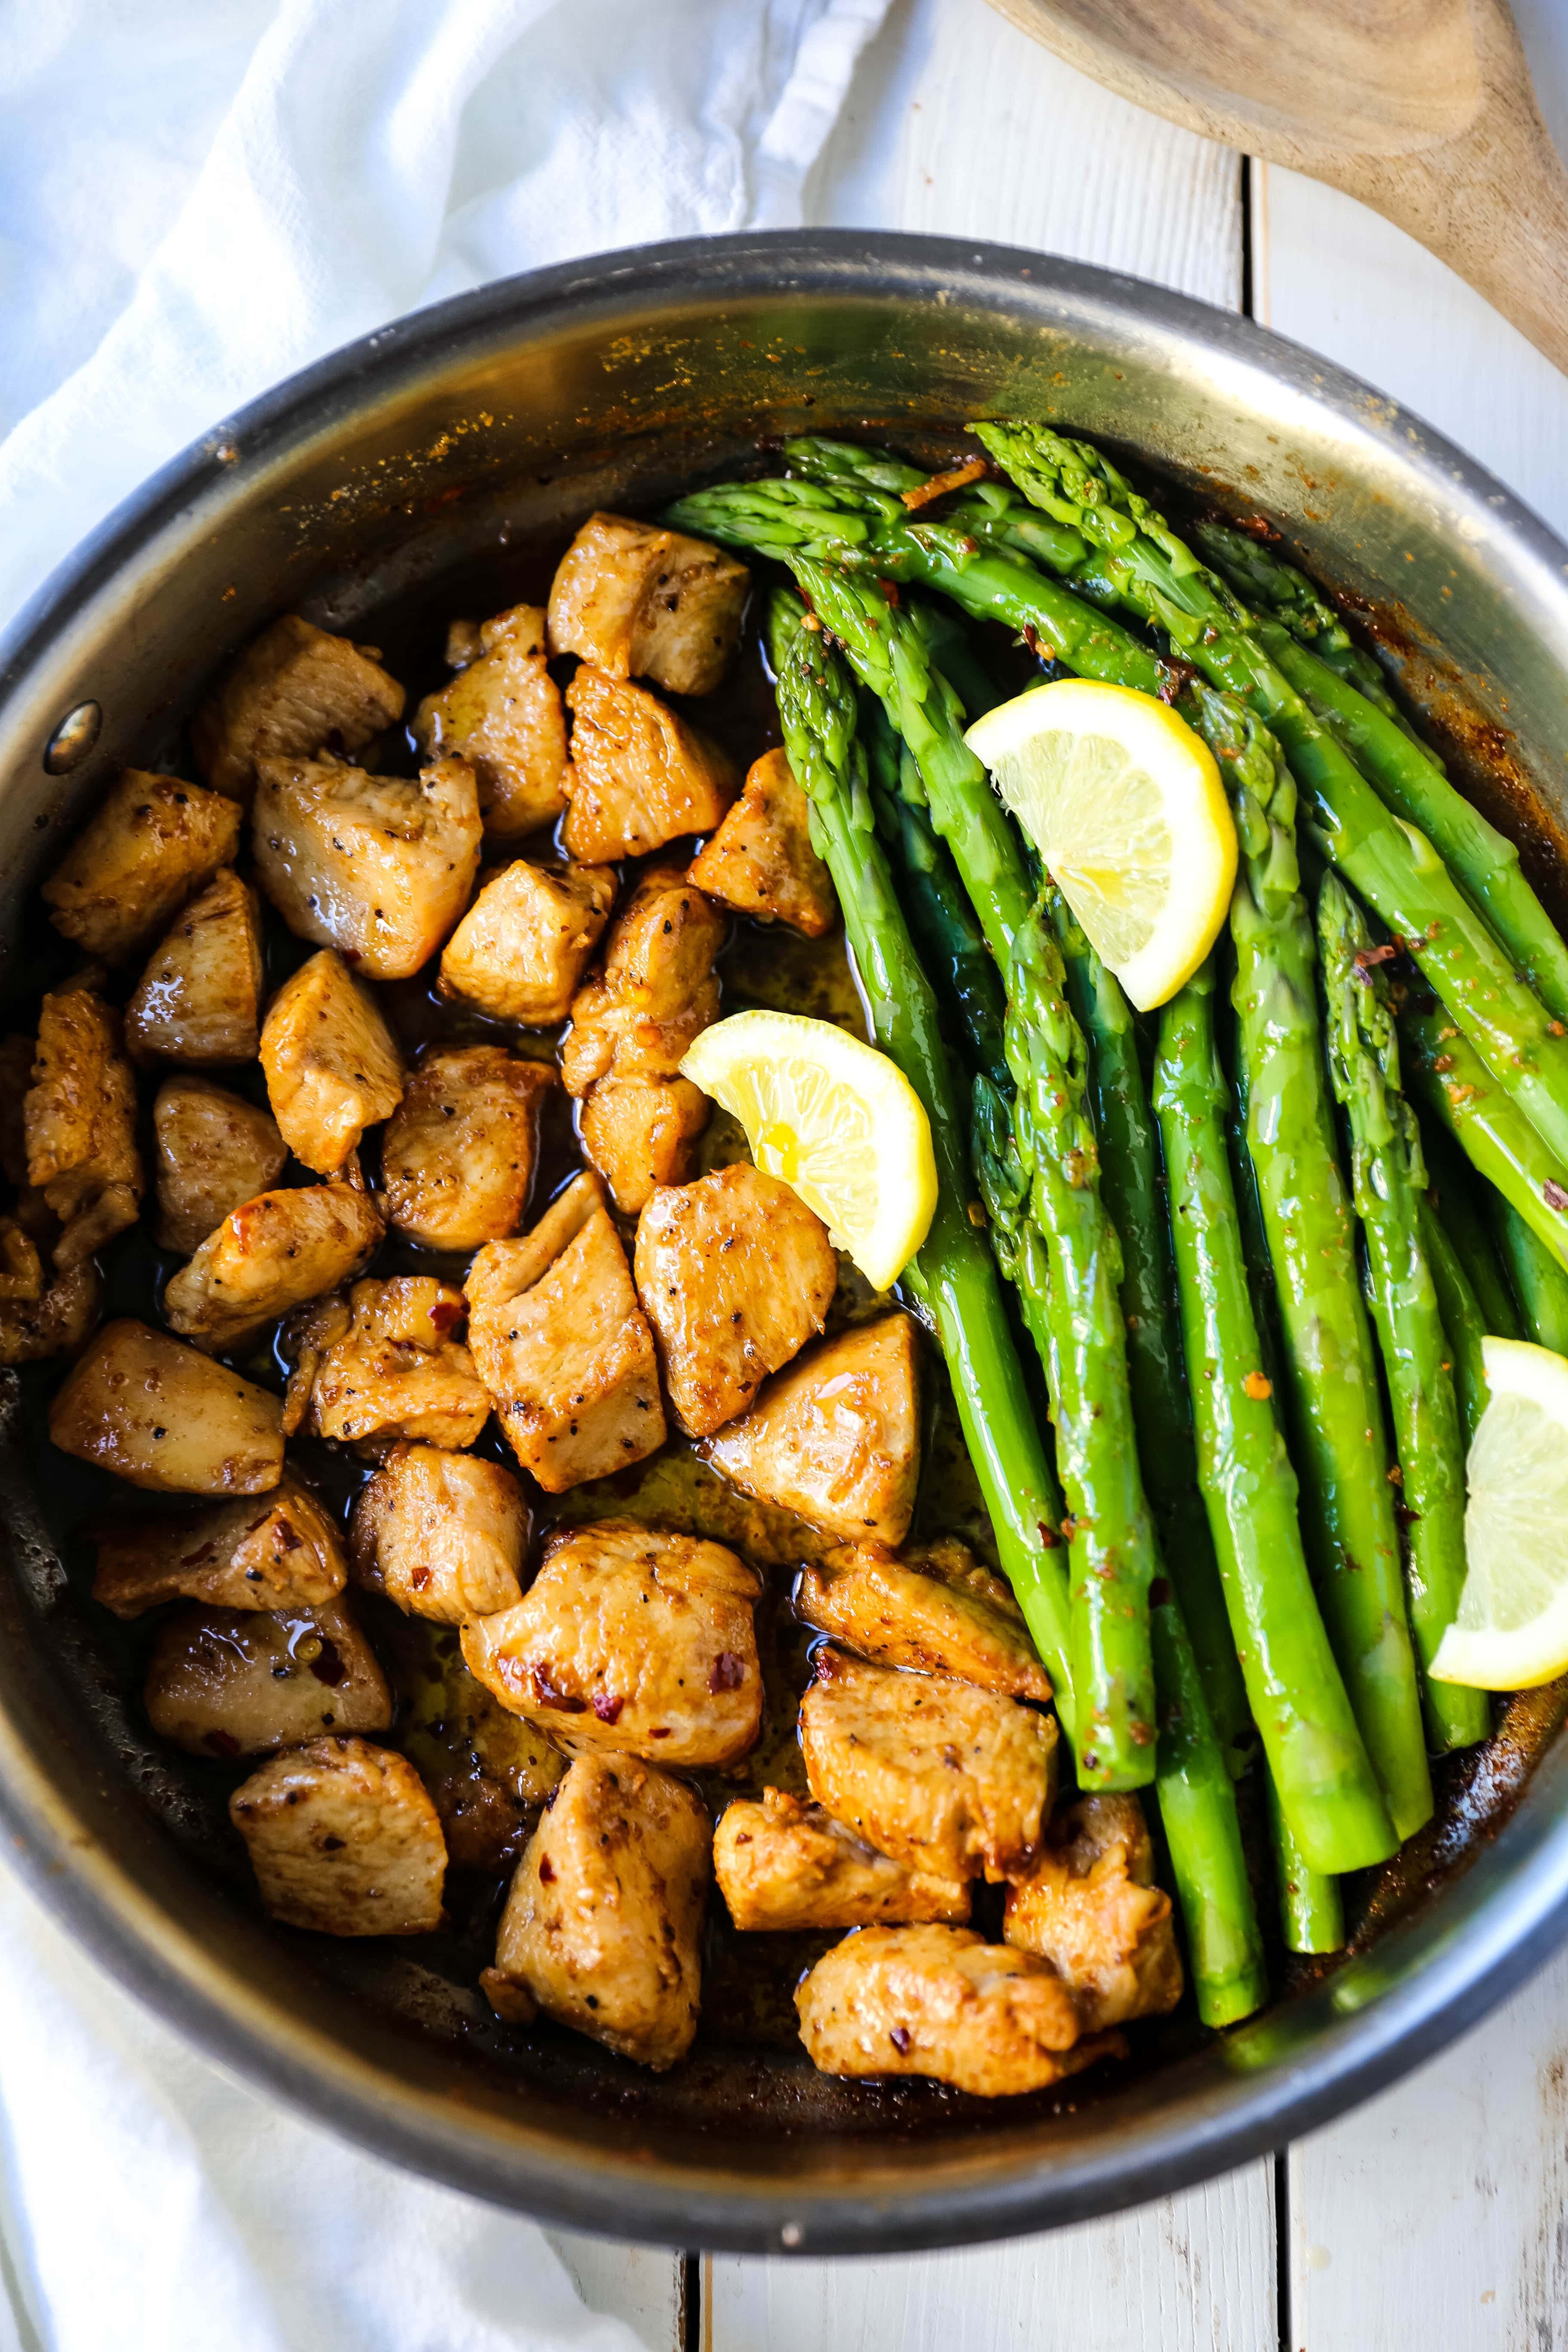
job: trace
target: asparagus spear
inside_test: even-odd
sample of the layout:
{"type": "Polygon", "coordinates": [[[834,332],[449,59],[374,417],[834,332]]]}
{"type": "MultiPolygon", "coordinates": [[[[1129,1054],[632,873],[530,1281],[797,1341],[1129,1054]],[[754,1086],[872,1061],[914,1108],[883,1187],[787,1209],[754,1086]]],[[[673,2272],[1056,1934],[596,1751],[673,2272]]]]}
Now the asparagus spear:
{"type": "MultiPolygon", "coordinates": [[[[1484,1334],[1516,1339],[1523,1338],[1512,1296],[1479,1202],[1482,1183],[1447,1128],[1428,1110],[1421,1118],[1423,1154],[1429,1174],[1429,1194],[1438,1222],[1477,1303],[1484,1334]]],[[[1402,1042],[1408,1050],[1413,1042],[1407,1024],[1401,1020],[1402,1042]]],[[[1407,1051],[1405,1057],[1407,1069],[1415,1057],[1407,1051]]]]}
{"type": "Polygon", "coordinates": [[[1400,1014],[1415,1092],[1453,1136],[1474,1168],[1514,1207],[1562,1266],[1568,1270],[1568,1167],[1547,1148],[1504,1088],[1496,1082],[1454,1023],[1422,991],[1405,993],[1400,1014]]]}
{"type": "Polygon", "coordinates": [[[1319,892],[1318,929],[1330,1075],[1351,1135],[1352,1193],[1367,1247],[1375,1322],[1393,1413],[1406,1528],[1408,1619],[1422,1668],[1422,1702],[1430,1742],[1438,1751],[1473,1745],[1489,1732],[1489,1711],[1484,1693],[1430,1678],[1431,1661],[1456,1612],[1467,1570],[1464,1533],[1465,1458],[1458,1408],[1435,1283],[1422,1246],[1417,1209],[1426,1186],[1415,1120],[1402,1092],[1394,1020],[1374,940],[1363,913],[1331,874],[1319,892]]]}
{"type": "Polygon", "coordinates": [[[1450,1357],[1467,1454],[1489,1395],[1481,1345],[1489,1328],[1463,1264],[1427,1192],[1416,1203],[1421,1248],[1431,1273],[1450,1357]]]}
{"type": "Polygon", "coordinates": [[[1335,1878],[1313,1870],[1308,1863],[1281,1805],[1272,1776],[1266,1774],[1266,1791],[1278,1873],[1282,1937],[1287,1949],[1300,1954],[1326,1954],[1342,1948],[1345,1941],[1342,1902],[1335,1878]]]}
{"type": "Polygon", "coordinates": [[[1505,1266],[1526,1339],[1568,1357],[1568,1275],[1510,1202],[1493,1192],[1487,1203],[1493,1234],[1505,1266]]]}

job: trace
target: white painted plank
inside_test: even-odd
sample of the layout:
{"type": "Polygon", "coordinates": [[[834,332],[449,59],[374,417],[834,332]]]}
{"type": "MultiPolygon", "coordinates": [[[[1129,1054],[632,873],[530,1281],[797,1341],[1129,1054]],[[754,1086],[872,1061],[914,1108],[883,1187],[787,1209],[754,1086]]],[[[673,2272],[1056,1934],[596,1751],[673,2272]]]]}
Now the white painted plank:
{"type": "Polygon", "coordinates": [[[837,2262],[716,2256],[703,2260],[701,2276],[701,2352],[1274,2352],[1276,2333],[1273,2165],[1266,2159],[1193,2191],[1099,2223],[964,2252],[837,2262]]]}
{"type": "Polygon", "coordinates": [[[621,2320],[647,2352],[682,2352],[684,2258],[661,2251],[563,2231],[546,2231],[546,2239],[565,2266],[590,2312],[621,2320]]]}

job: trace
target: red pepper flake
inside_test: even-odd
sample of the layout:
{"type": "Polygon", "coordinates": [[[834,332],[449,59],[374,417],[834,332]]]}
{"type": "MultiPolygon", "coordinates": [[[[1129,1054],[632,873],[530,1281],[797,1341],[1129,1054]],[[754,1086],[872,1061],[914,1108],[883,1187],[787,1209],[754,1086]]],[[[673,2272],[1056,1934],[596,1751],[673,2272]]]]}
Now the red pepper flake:
{"type": "Polygon", "coordinates": [[[1353,960],[1356,968],[1363,971],[1388,962],[1396,957],[1398,950],[1392,943],[1387,943],[1357,952],[1353,960]]]}
{"type": "Polygon", "coordinates": [[[556,1874],[548,1854],[541,1857],[537,1874],[542,1884],[550,1885],[555,1883],[556,1874]]]}
{"type": "Polygon", "coordinates": [[[1048,1550],[1057,1549],[1059,1539],[1058,1532],[1047,1522],[1042,1520],[1037,1523],[1039,1534],[1043,1548],[1048,1550]]]}
{"type": "Polygon", "coordinates": [[[615,1725],[618,1720],[625,1704],[624,1696],[602,1692],[595,1695],[592,1701],[592,1707],[595,1717],[608,1725],[615,1725]]]}
{"type": "Polygon", "coordinates": [[[539,1704],[567,1713],[585,1712],[585,1702],[582,1697],[563,1689],[553,1682],[552,1668],[547,1664],[535,1664],[531,1673],[533,1688],[539,1704]]]}
{"type": "Polygon", "coordinates": [[[420,1563],[412,1569],[409,1579],[410,1584],[416,1591],[425,1591],[433,1580],[433,1570],[427,1564],[420,1563]]]}
{"type": "Polygon", "coordinates": [[[459,1302],[439,1300],[431,1307],[429,1317],[431,1324],[439,1334],[446,1335],[462,1317],[465,1308],[459,1302]]]}
{"type": "Polygon", "coordinates": [[[1553,1178],[1544,1180],[1542,1186],[1542,1198],[1547,1206],[1559,1213],[1568,1210],[1568,1191],[1553,1178]]]}
{"type": "Polygon", "coordinates": [[[989,471],[988,460],[982,457],[976,457],[947,470],[933,475],[921,484],[900,493],[901,501],[909,510],[915,511],[950,493],[986,478],[989,471]]]}
{"type": "Polygon", "coordinates": [[[898,583],[892,580],[882,577],[878,583],[889,605],[896,609],[900,607],[901,600],[898,583]]]}
{"type": "Polygon", "coordinates": [[[889,2040],[900,2055],[907,2053],[911,2045],[912,2038],[908,2029],[901,2026],[893,2026],[889,2031],[889,2040]]]}
{"type": "Polygon", "coordinates": [[[738,1655],[726,1652],[719,1654],[714,1660],[710,1672],[709,1685],[710,1693],[715,1695],[739,1688],[744,1680],[745,1670],[743,1661],[738,1655]]]}

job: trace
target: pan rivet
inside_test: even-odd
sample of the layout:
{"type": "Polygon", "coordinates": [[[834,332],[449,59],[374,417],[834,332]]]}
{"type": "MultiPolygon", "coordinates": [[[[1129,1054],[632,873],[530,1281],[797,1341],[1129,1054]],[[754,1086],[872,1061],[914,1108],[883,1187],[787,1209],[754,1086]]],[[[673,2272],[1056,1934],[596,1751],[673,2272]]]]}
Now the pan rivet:
{"type": "Polygon", "coordinates": [[[781,2230],[781,2242],[786,2249],[797,2249],[803,2242],[804,2231],[801,2224],[794,2221],[784,2223],[781,2230]]]}
{"type": "Polygon", "coordinates": [[[47,745],[43,764],[47,774],[59,775],[71,772],[90,751],[98,740],[103,716],[98,701],[89,699],[79,704],[61,719],[47,745]]]}

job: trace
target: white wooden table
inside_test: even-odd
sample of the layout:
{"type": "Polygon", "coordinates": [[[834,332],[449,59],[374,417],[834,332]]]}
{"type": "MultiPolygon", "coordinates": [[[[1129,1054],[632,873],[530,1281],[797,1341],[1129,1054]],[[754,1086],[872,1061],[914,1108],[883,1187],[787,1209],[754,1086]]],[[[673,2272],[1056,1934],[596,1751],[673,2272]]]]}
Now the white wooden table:
{"type": "MultiPolygon", "coordinates": [[[[1107,2222],[972,2252],[840,2263],[711,2257],[694,2263],[574,2237],[557,2241],[592,2305],[626,2318],[651,2352],[1548,2352],[1568,2344],[1568,1957],[1457,2047],[1349,2119],[1218,2182],[1107,2222]]],[[[897,0],[813,187],[810,217],[819,223],[973,235],[1110,265],[1234,308],[1248,291],[1254,316],[1362,374],[1447,433],[1568,534],[1568,382],[1423,248],[1347,198],[1277,167],[1251,164],[1137,111],[1064,68],[975,0],[897,0]]],[[[1548,121],[1568,152],[1568,0],[1513,0],[1548,121]]]]}

